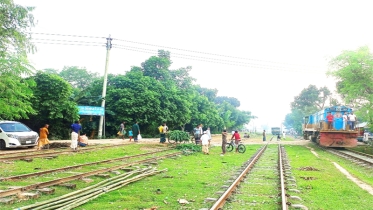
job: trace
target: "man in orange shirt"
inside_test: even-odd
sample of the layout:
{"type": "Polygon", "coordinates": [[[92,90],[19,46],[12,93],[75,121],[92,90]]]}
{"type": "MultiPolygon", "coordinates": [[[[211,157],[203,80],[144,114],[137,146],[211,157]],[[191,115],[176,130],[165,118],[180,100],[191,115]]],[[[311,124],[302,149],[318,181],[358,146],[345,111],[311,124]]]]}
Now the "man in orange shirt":
{"type": "Polygon", "coordinates": [[[47,137],[49,133],[48,129],[49,125],[47,124],[45,124],[44,127],[40,128],[40,132],[38,141],[37,150],[41,150],[41,149],[44,145],[48,145],[48,150],[49,148],[49,143],[50,143],[47,137]]]}

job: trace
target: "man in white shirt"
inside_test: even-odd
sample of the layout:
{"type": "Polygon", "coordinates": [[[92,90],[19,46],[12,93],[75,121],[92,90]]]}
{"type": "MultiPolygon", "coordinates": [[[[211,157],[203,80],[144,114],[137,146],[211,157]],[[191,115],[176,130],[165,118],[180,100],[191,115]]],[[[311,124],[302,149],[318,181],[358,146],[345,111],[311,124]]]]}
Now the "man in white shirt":
{"type": "Polygon", "coordinates": [[[348,119],[346,112],[344,112],[342,117],[343,119],[343,130],[346,130],[346,126],[348,119]]]}
{"type": "Polygon", "coordinates": [[[350,130],[354,130],[355,126],[355,122],[357,121],[357,118],[355,114],[354,115],[352,111],[348,116],[348,118],[351,124],[350,130]]]}

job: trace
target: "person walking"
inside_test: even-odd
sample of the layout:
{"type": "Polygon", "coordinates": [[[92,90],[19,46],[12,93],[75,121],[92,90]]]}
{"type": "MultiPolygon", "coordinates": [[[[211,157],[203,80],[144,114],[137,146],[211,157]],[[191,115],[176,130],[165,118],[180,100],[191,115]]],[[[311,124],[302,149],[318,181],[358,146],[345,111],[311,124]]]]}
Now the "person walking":
{"type": "Polygon", "coordinates": [[[211,139],[211,136],[210,127],[208,127],[206,131],[207,136],[208,134],[209,140],[208,138],[209,143],[208,146],[210,147],[212,137],[211,139]]]}
{"type": "Polygon", "coordinates": [[[37,150],[41,150],[44,145],[48,145],[48,150],[49,148],[49,143],[50,143],[47,137],[49,134],[48,127],[50,126],[47,124],[45,124],[44,127],[40,128],[40,132],[38,141],[37,150]]]}
{"type": "Polygon", "coordinates": [[[134,137],[134,142],[138,142],[138,135],[140,135],[140,130],[137,120],[134,125],[133,123],[132,130],[134,137]]]}
{"type": "Polygon", "coordinates": [[[168,131],[168,127],[164,121],[163,126],[162,124],[159,128],[160,134],[160,143],[165,143],[166,141],[166,135],[168,131]]]}
{"type": "Polygon", "coordinates": [[[284,130],[282,133],[283,135],[283,139],[287,138],[286,137],[286,134],[284,130]]]}
{"type": "Polygon", "coordinates": [[[202,137],[201,135],[202,149],[203,152],[206,156],[206,154],[209,155],[209,146],[208,148],[209,142],[209,136],[208,136],[206,131],[204,131],[202,137]]]}
{"type": "Polygon", "coordinates": [[[263,130],[263,141],[266,141],[266,132],[267,131],[263,130]]]}
{"type": "Polygon", "coordinates": [[[195,140],[196,145],[198,145],[200,142],[200,138],[202,133],[200,127],[200,125],[198,125],[193,129],[195,140]]]}
{"type": "Polygon", "coordinates": [[[125,122],[123,121],[120,125],[120,134],[122,138],[123,141],[125,138],[126,131],[125,126],[125,122]]]}
{"type": "Polygon", "coordinates": [[[132,130],[129,130],[129,135],[128,133],[129,137],[129,141],[131,142],[132,140],[133,134],[132,130]]]}
{"type": "Polygon", "coordinates": [[[71,146],[70,146],[73,151],[77,151],[78,139],[79,133],[81,129],[81,124],[80,126],[79,121],[75,121],[74,124],[71,125],[71,131],[72,129],[71,136],[71,146]]]}
{"type": "Polygon", "coordinates": [[[226,130],[223,130],[222,135],[222,151],[221,156],[224,156],[226,152],[227,137],[228,134],[226,130]]]}

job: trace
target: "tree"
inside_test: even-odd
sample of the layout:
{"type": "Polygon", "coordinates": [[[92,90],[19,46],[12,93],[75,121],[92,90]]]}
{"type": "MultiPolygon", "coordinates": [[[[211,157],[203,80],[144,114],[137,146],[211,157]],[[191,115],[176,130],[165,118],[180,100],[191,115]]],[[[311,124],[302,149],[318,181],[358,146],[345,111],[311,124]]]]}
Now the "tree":
{"type": "Polygon", "coordinates": [[[373,107],[373,88],[371,85],[373,82],[373,55],[368,47],[361,47],[354,51],[345,51],[330,61],[331,70],[327,73],[337,79],[337,92],[339,93],[346,104],[357,109],[357,114],[360,120],[368,122],[373,129],[373,112],[371,111],[373,107]]]}
{"type": "Polygon", "coordinates": [[[26,121],[34,130],[38,130],[44,124],[50,124],[50,131],[55,137],[66,138],[69,136],[70,124],[75,120],[79,119],[77,104],[71,100],[72,88],[69,84],[58,75],[39,72],[28,80],[36,81],[36,86],[32,87],[34,94],[33,98],[31,100],[33,108],[38,112],[31,116],[30,119],[26,121]]]}
{"type": "Polygon", "coordinates": [[[0,3],[0,80],[0,118],[7,119],[13,119],[28,118],[28,115],[36,112],[31,106],[30,99],[32,92],[30,88],[34,85],[34,81],[25,81],[20,75],[30,75],[33,69],[27,59],[27,52],[31,51],[35,48],[31,43],[31,37],[27,30],[34,25],[31,11],[34,9],[30,7],[24,7],[17,5],[11,0],[1,0],[0,3]]]}
{"type": "Polygon", "coordinates": [[[60,73],[58,74],[72,85],[72,87],[82,90],[87,87],[93,81],[98,78],[98,73],[94,73],[87,71],[87,69],[83,67],[84,68],[82,68],[75,66],[65,66],[60,73]]]}
{"type": "Polygon", "coordinates": [[[309,85],[308,88],[303,89],[299,95],[294,97],[294,101],[291,104],[291,108],[303,111],[303,113],[307,114],[311,114],[312,113],[323,109],[327,100],[328,100],[331,95],[331,94],[330,90],[326,87],[317,88],[315,85],[309,85]]]}
{"type": "Polygon", "coordinates": [[[284,123],[287,128],[292,128],[299,133],[301,133],[302,129],[303,117],[308,115],[313,114],[320,110],[324,109],[326,102],[329,100],[330,104],[335,103],[335,99],[332,98],[330,90],[326,87],[317,88],[315,85],[309,85],[308,87],[303,89],[300,94],[294,97],[294,101],[291,104],[291,113],[287,114],[285,118],[285,122],[284,123]]]}
{"type": "Polygon", "coordinates": [[[27,51],[30,51],[34,50],[34,46],[31,42],[31,37],[28,29],[34,26],[34,18],[31,13],[34,8],[32,7],[23,7],[14,3],[13,0],[1,0],[0,3],[0,35],[0,57],[6,57],[9,53],[25,55],[27,51]]]}
{"type": "Polygon", "coordinates": [[[233,97],[221,96],[217,96],[215,99],[215,103],[217,104],[221,104],[225,102],[227,102],[231,104],[232,106],[236,107],[236,108],[240,106],[240,101],[237,99],[233,97]]]}

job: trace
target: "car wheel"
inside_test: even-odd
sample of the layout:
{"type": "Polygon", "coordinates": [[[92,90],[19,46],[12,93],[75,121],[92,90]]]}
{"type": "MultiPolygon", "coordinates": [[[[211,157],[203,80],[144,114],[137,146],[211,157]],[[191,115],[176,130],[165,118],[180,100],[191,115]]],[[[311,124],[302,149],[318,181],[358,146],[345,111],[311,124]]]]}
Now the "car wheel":
{"type": "Polygon", "coordinates": [[[5,150],[6,149],[6,145],[4,140],[0,140],[0,150],[5,150]]]}

